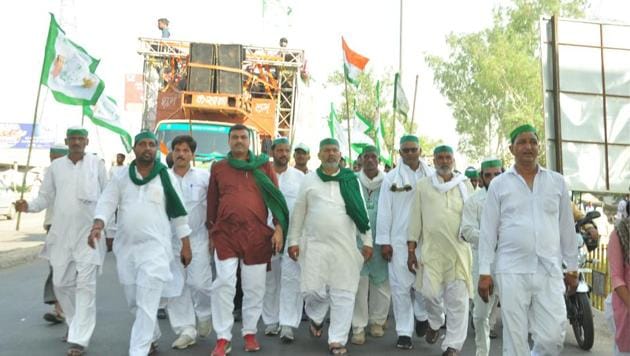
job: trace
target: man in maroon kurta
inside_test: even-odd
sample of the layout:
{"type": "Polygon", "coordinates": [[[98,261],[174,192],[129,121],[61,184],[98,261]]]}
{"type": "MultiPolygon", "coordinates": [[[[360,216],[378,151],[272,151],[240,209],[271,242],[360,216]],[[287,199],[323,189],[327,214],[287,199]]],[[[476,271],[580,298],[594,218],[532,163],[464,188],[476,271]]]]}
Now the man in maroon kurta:
{"type": "MultiPolygon", "coordinates": [[[[243,322],[242,334],[245,340],[245,351],[255,351],[261,348],[255,338],[257,322],[261,315],[265,286],[266,269],[273,253],[280,251],[282,243],[282,230],[277,224],[275,230],[268,225],[268,210],[252,171],[234,168],[230,163],[229,159],[252,160],[253,153],[249,150],[249,131],[244,125],[235,125],[230,130],[228,141],[231,149],[228,159],[216,163],[212,166],[208,194],[207,221],[210,239],[215,251],[216,278],[213,283],[212,292],[212,304],[213,324],[218,340],[212,355],[221,356],[230,352],[231,331],[234,321],[233,314],[237,267],[240,261],[243,302],[242,308],[243,322]]],[[[267,175],[277,188],[278,183],[271,162],[267,162],[258,168],[267,175]]]]}

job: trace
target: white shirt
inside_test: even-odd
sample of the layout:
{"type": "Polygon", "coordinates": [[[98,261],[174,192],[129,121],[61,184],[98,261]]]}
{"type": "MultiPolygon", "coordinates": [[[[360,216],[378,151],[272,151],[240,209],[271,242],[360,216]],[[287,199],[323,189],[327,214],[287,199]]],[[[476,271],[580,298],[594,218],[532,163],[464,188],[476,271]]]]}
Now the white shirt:
{"type": "Polygon", "coordinates": [[[382,183],[379,197],[376,228],[376,234],[375,243],[381,245],[402,245],[406,248],[408,233],[409,215],[415,193],[416,184],[418,180],[433,173],[433,171],[425,172],[421,163],[415,172],[408,166],[402,162],[396,168],[387,173],[382,183]],[[396,182],[398,188],[403,188],[397,177],[399,175],[413,188],[409,191],[392,192],[391,187],[396,182]]]}
{"type": "MultiPolygon", "coordinates": [[[[206,226],[207,210],[207,194],[210,175],[208,171],[193,167],[190,168],[183,177],[179,176],[171,169],[171,174],[177,178],[172,183],[178,186],[181,192],[182,200],[188,214],[188,225],[192,231],[189,237],[192,249],[199,246],[208,246],[208,231],[206,226]]],[[[175,249],[179,255],[179,246],[174,246],[175,249]]]]}
{"type": "Polygon", "coordinates": [[[495,262],[495,273],[530,273],[545,272],[553,276],[562,276],[562,261],[566,263],[569,271],[577,271],[577,258],[578,250],[569,195],[563,177],[558,173],[539,167],[534,179],[532,191],[523,178],[518,174],[513,166],[504,173],[493,180],[489,188],[485,205],[483,209],[480,230],[479,255],[479,274],[488,275],[491,271],[491,264],[495,262]],[[539,266],[543,267],[546,271],[538,271],[539,266]]]}
{"type": "MultiPolygon", "coordinates": [[[[180,239],[187,236],[191,233],[187,216],[178,217],[169,221],[166,211],[166,201],[162,184],[159,175],[146,184],[139,186],[132,182],[128,174],[117,174],[110,182],[98,201],[94,218],[102,220],[107,225],[114,211],[118,208],[118,232],[113,248],[117,262],[117,268],[120,282],[125,285],[142,284],[145,279],[137,279],[139,270],[149,277],[158,279],[164,282],[169,282],[173,277],[170,268],[170,262],[173,258],[171,242],[171,228],[175,232],[175,236],[180,239]]],[[[173,184],[174,189],[181,198],[182,194],[178,184],[173,184]]],[[[169,171],[171,182],[177,182],[177,178],[169,171]]],[[[136,177],[141,177],[136,168],[136,177]]],[[[142,285],[147,288],[151,285],[142,285]]]]}
{"type": "Polygon", "coordinates": [[[51,265],[62,266],[72,261],[77,261],[101,265],[105,255],[104,239],[101,240],[97,248],[93,249],[86,244],[92,225],[94,212],[97,200],[107,183],[107,174],[103,162],[91,154],[87,154],[75,164],[66,156],[54,160],[46,171],[42,185],[38,195],[34,200],[28,203],[28,212],[38,212],[47,208],[54,212],[50,220],[51,228],[47,236],[42,256],[50,260],[51,265]]]}
{"type": "Polygon", "coordinates": [[[121,171],[126,171],[130,168],[126,165],[122,165],[122,166],[115,165],[110,168],[109,174],[109,178],[111,179],[121,171]]]}
{"type": "Polygon", "coordinates": [[[303,180],[304,180],[305,174],[301,171],[292,167],[288,167],[284,172],[280,173],[276,173],[278,180],[279,188],[284,196],[287,203],[290,214],[293,210],[293,207],[297,198],[300,186],[303,180]]]}
{"type": "Polygon", "coordinates": [[[482,188],[475,191],[465,203],[462,215],[461,232],[464,239],[471,244],[471,246],[474,250],[478,249],[479,242],[480,226],[482,211],[486,201],[487,193],[486,188],[482,188]]]}

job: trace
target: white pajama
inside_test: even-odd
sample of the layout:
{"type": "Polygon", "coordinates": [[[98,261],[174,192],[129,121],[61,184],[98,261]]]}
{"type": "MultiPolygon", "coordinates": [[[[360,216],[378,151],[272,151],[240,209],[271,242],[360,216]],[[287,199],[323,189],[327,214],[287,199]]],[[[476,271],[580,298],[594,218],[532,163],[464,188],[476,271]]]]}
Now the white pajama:
{"type": "Polygon", "coordinates": [[[96,292],[96,279],[98,266],[94,264],[81,262],[70,262],[65,268],[57,266],[53,266],[53,285],[56,296],[64,312],[68,329],[68,343],[77,344],[87,348],[90,339],[95,328],[96,316],[95,298],[96,292]]]}
{"type": "Polygon", "coordinates": [[[295,328],[299,326],[302,317],[303,305],[303,297],[300,288],[300,266],[298,262],[294,261],[285,253],[281,258],[281,275],[280,298],[281,302],[279,308],[279,315],[280,325],[295,328]]]}
{"type": "Polygon", "coordinates": [[[305,306],[305,310],[310,319],[318,325],[322,324],[329,309],[330,309],[330,324],[328,332],[328,344],[337,343],[342,345],[346,344],[352,321],[354,301],[355,301],[355,293],[345,290],[325,287],[327,288],[317,291],[309,291],[304,294],[305,306]]]}
{"type": "Polygon", "coordinates": [[[161,280],[147,276],[140,269],[138,279],[143,281],[136,284],[123,284],[126,299],[131,312],[135,317],[131,332],[129,351],[129,356],[146,356],[150,349],[151,343],[158,340],[161,334],[157,320],[157,312],[159,305],[164,284],[161,280]]]}
{"type": "Polygon", "coordinates": [[[171,326],[175,334],[179,336],[183,335],[187,335],[193,339],[197,338],[197,331],[195,327],[196,323],[195,314],[191,292],[191,288],[185,285],[180,296],[168,299],[167,305],[169,320],[171,326]]]}
{"type": "Polygon", "coordinates": [[[279,324],[280,293],[281,289],[281,256],[277,254],[271,258],[271,270],[266,272],[265,293],[263,300],[262,318],[265,325],[279,324]]]}
{"type": "Polygon", "coordinates": [[[527,332],[522,332],[527,329],[531,333],[534,344],[531,355],[559,355],[562,350],[567,322],[566,308],[564,298],[565,286],[561,276],[552,277],[543,271],[531,274],[521,274],[501,273],[496,275],[496,281],[501,302],[501,311],[503,326],[503,355],[516,356],[525,356],[530,354],[527,332]]]}
{"type": "MultiPolygon", "coordinates": [[[[239,258],[230,258],[220,261],[215,251],[214,262],[215,260],[216,277],[212,285],[212,312],[213,316],[212,321],[218,339],[222,339],[231,340],[232,336],[231,332],[234,322],[233,312],[234,306],[234,299],[236,283],[236,273],[239,262],[239,258]]],[[[257,330],[257,324],[262,312],[262,305],[265,292],[265,288],[266,264],[246,265],[241,262],[241,284],[243,292],[242,313],[243,326],[242,331],[243,336],[250,334],[256,334],[257,330]]]]}
{"type": "Polygon", "coordinates": [[[387,320],[391,298],[389,283],[386,279],[383,283],[377,285],[371,282],[368,276],[361,276],[356,296],[352,321],[353,333],[360,333],[368,324],[373,324],[384,325],[387,320]]]}
{"type": "Polygon", "coordinates": [[[442,344],[443,351],[450,347],[461,351],[467,336],[469,301],[469,295],[467,285],[463,280],[454,280],[443,285],[440,295],[436,297],[425,297],[426,304],[429,315],[429,324],[432,330],[439,330],[445,321],[443,312],[446,312],[446,334],[442,344]]]}
{"type": "MultiPolygon", "coordinates": [[[[489,334],[496,321],[496,313],[498,309],[498,305],[499,299],[497,293],[495,289],[494,294],[490,295],[488,303],[485,303],[476,291],[474,294],[473,301],[473,323],[475,331],[476,356],[488,356],[490,349],[490,338],[489,334]]],[[[477,286],[479,278],[478,274],[473,273],[473,286],[477,286]]]]}

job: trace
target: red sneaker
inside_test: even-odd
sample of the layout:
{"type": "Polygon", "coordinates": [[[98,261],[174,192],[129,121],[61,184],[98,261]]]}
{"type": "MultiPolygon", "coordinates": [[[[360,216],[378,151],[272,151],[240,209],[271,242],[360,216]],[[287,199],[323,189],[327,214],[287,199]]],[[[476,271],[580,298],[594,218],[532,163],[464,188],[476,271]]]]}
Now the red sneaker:
{"type": "Polygon", "coordinates": [[[260,350],[260,345],[256,339],[255,334],[248,334],[244,336],[244,348],[246,352],[254,352],[260,350]]]}
{"type": "Polygon", "coordinates": [[[211,354],[211,356],[223,356],[228,355],[231,351],[231,342],[225,339],[218,339],[214,349],[211,354]]]}

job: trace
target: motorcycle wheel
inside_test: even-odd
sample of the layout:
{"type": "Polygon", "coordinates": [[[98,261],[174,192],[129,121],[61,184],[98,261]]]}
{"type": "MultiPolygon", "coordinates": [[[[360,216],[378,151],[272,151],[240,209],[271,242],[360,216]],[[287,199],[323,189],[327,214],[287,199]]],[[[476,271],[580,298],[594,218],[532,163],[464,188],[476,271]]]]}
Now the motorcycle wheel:
{"type": "Polygon", "coordinates": [[[576,310],[575,321],[572,326],[576,340],[580,348],[584,350],[590,350],[594,343],[594,330],[592,310],[590,301],[586,293],[576,293],[572,298],[576,310]]]}

